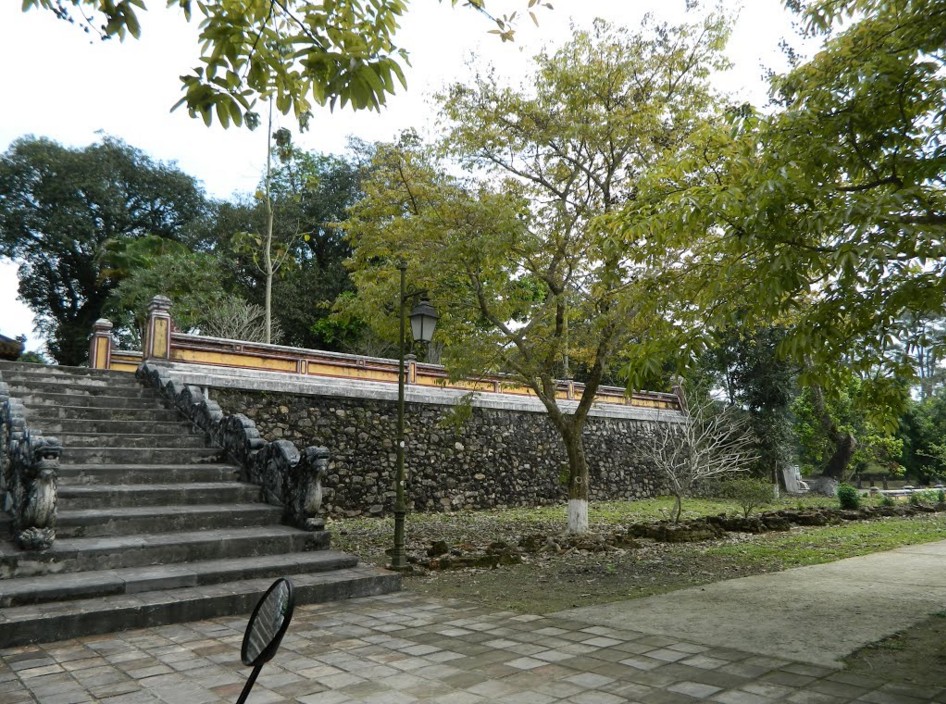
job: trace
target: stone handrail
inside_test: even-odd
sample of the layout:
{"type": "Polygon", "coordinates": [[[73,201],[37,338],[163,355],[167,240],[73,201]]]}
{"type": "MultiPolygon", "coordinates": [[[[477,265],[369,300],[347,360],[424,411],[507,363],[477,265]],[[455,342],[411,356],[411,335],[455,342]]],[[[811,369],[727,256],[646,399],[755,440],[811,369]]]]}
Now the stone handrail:
{"type": "MultiPolygon", "coordinates": [[[[133,372],[141,361],[161,361],[258,370],[309,376],[398,384],[399,364],[396,360],[186,334],[175,331],[170,314],[170,299],[157,295],[149,307],[149,320],[145,332],[142,353],[115,350],[111,336],[112,323],[104,319],[96,322],[90,347],[90,367],[133,372]]],[[[500,374],[486,375],[473,379],[452,380],[442,365],[421,363],[408,359],[405,365],[405,384],[410,385],[454,389],[466,392],[482,392],[535,398],[534,392],[510,377],[500,374]]],[[[595,403],[679,411],[680,406],[676,394],[640,391],[629,394],[623,387],[600,386],[596,393],[595,403]]],[[[581,397],[585,386],[579,382],[568,380],[557,382],[557,399],[575,400],[581,397]]]]}
{"type": "Polygon", "coordinates": [[[54,543],[57,512],[57,489],[59,461],[63,449],[56,438],[43,436],[27,425],[25,410],[21,401],[11,396],[8,385],[0,380],[0,498],[12,517],[15,542],[23,549],[37,551],[48,549],[54,543]]]}
{"type": "Polygon", "coordinates": [[[319,515],[322,502],[322,482],[328,466],[329,452],[326,447],[307,447],[300,452],[292,443],[286,440],[267,442],[261,437],[253,421],[242,414],[225,414],[217,403],[207,398],[199,387],[185,384],[173,378],[168,369],[156,364],[145,362],[137,369],[136,378],[153,387],[198,428],[208,434],[212,441],[223,448],[229,458],[239,464],[245,480],[261,486],[264,498],[267,502],[284,508],[283,518],[286,523],[310,531],[324,529],[324,521],[319,515]]]}

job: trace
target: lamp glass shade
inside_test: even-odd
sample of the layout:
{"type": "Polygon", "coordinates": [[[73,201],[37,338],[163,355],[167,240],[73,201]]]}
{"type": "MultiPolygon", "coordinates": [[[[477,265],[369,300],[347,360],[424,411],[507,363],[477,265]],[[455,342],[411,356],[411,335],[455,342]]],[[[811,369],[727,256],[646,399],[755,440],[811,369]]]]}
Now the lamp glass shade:
{"type": "Polygon", "coordinates": [[[428,343],[432,340],[433,335],[439,316],[434,308],[427,299],[422,299],[415,305],[410,314],[410,321],[414,341],[428,343]]]}

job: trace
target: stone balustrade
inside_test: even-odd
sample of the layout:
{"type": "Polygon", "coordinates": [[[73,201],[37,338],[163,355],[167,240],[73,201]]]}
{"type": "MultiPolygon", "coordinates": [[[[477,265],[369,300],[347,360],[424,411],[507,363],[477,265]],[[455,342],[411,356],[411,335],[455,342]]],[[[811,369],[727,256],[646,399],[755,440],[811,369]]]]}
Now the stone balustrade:
{"type": "MultiPolygon", "coordinates": [[[[163,296],[155,296],[149,307],[149,319],[141,352],[116,350],[111,335],[112,324],[106,320],[97,320],[90,345],[90,367],[134,372],[142,361],[165,362],[284,373],[309,378],[343,379],[357,381],[397,384],[399,371],[398,360],[297,348],[187,334],[175,331],[170,312],[171,301],[163,296]]],[[[493,374],[451,381],[443,365],[421,363],[408,359],[405,363],[405,383],[409,386],[457,390],[466,393],[491,394],[536,399],[534,392],[508,376],[493,374]]],[[[661,410],[680,410],[678,397],[673,394],[643,391],[628,393],[623,387],[601,386],[596,393],[595,403],[661,410]]],[[[558,381],[557,396],[562,402],[580,399],[585,385],[571,380],[558,381]]]]}
{"type": "Polygon", "coordinates": [[[55,540],[58,470],[62,447],[56,438],[43,436],[28,425],[23,404],[11,396],[8,385],[0,379],[0,498],[4,509],[12,516],[14,538],[21,549],[38,551],[50,548],[55,540]]]}

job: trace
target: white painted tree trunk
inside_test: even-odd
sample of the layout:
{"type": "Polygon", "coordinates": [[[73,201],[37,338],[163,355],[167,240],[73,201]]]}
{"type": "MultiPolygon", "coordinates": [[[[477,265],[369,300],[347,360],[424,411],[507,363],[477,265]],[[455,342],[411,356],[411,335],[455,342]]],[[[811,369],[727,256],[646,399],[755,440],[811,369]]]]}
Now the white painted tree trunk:
{"type": "Polygon", "coordinates": [[[569,534],[582,534],[588,531],[588,499],[570,499],[568,503],[567,528],[569,534]]]}

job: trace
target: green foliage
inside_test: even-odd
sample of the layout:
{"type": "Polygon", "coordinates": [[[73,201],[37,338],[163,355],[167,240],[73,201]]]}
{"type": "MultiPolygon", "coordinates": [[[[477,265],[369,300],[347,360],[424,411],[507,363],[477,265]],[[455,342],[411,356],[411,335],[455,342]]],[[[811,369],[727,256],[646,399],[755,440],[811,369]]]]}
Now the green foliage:
{"type": "Polygon", "coordinates": [[[840,508],[847,510],[855,510],[859,508],[861,503],[861,494],[854,486],[847,484],[839,484],[837,491],[837,495],[840,508]]]}
{"type": "Polygon", "coordinates": [[[49,352],[59,364],[78,365],[86,361],[88,336],[96,319],[102,317],[104,302],[118,283],[118,277],[103,273],[99,258],[107,241],[139,239],[147,235],[184,242],[195,248],[200,244],[191,233],[202,231],[201,222],[207,213],[204,196],[194,179],[172,166],[155,162],[140,151],[110,137],[82,149],[69,149],[49,140],[27,137],[14,141],[0,160],[0,254],[19,261],[20,295],[38,316],[40,329],[47,335],[49,352]]]}
{"type": "Polygon", "coordinates": [[[909,504],[916,506],[933,506],[940,503],[944,503],[942,499],[946,498],[946,492],[942,489],[924,489],[912,492],[909,497],[909,504]]]}
{"type": "Polygon", "coordinates": [[[127,240],[120,243],[126,245],[120,253],[136,263],[111,292],[103,310],[116,324],[116,334],[130,341],[139,341],[147,324],[148,306],[155,295],[168,296],[172,302],[172,316],[177,327],[184,332],[199,326],[209,312],[217,309],[227,295],[221,285],[222,277],[215,255],[202,252],[193,252],[177,242],[171,247],[163,247],[157,256],[142,255],[142,250],[152,250],[152,242],[148,237],[138,240],[127,240]]]}
{"type": "Polygon", "coordinates": [[[931,396],[920,401],[912,402],[901,420],[899,435],[903,445],[902,461],[906,468],[906,473],[914,482],[923,484],[938,481],[946,476],[946,443],[943,439],[946,435],[946,390],[940,388],[931,396]]]}
{"type": "MultiPolygon", "coordinates": [[[[168,6],[178,6],[188,21],[195,6],[200,16],[200,65],[181,79],[185,95],[177,105],[185,104],[191,116],[198,116],[209,126],[215,118],[223,126],[247,124],[251,129],[258,124],[257,101],[270,101],[282,114],[292,113],[305,128],[316,105],[380,110],[389,95],[406,85],[403,68],[408,62],[407,54],[394,41],[399,21],[408,6],[406,0],[333,0],[329,1],[211,0],[195,3],[190,0],[169,0],[168,6]]],[[[23,10],[38,6],[105,38],[139,37],[141,28],[136,9],[146,9],[144,0],[113,1],[89,0],[23,0],[23,10]]],[[[486,0],[466,3],[491,19],[496,33],[505,41],[513,39],[515,13],[494,17],[486,12],[486,0]]],[[[528,0],[529,14],[535,19],[532,8],[546,3],[528,0]]]]}
{"type": "Polygon", "coordinates": [[[664,174],[660,181],[672,204],[659,209],[645,200],[628,203],[629,218],[651,209],[650,230],[656,241],[673,243],[687,229],[711,233],[702,249],[692,251],[691,269],[704,286],[695,289],[691,305],[710,327],[724,327],[738,318],[750,326],[779,321],[789,329],[780,351],[806,367],[803,382],[838,388],[846,368],[863,378],[870,410],[884,416],[885,430],[892,431],[918,367],[915,357],[896,350],[920,332],[913,321],[942,314],[946,276],[946,197],[944,190],[942,137],[946,123],[942,97],[946,88],[946,5],[940,0],[885,4],[871,0],[820,0],[797,4],[824,47],[811,59],[772,81],[774,108],[762,115],[750,106],[733,107],[727,120],[697,133],[679,167],[664,174]]]}
{"type": "Polygon", "coordinates": [[[745,409],[752,417],[751,428],[759,442],[756,451],[759,458],[753,470],[753,475],[775,479],[782,470],[795,464],[795,443],[791,405],[797,393],[797,365],[778,354],[778,347],[786,333],[784,328],[774,326],[752,329],[739,326],[716,332],[711,339],[711,346],[701,358],[698,373],[707,376],[714,386],[723,390],[729,403],[745,409]]]}
{"type": "Polygon", "coordinates": [[[880,501],[880,505],[886,507],[891,507],[896,505],[896,501],[892,497],[888,495],[883,495],[880,501]]]}
{"type": "MultiPolygon", "coordinates": [[[[346,158],[303,152],[284,139],[277,147],[278,159],[271,174],[271,202],[273,210],[273,236],[275,257],[284,262],[272,281],[273,321],[282,329],[282,343],[301,347],[345,351],[359,351],[358,344],[364,325],[357,321],[335,321],[330,319],[332,305],[338,297],[350,294],[354,288],[344,264],[351,251],[339,224],[345,217],[346,209],[360,198],[359,155],[346,158]]],[[[249,238],[238,233],[264,233],[268,227],[262,188],[255,197],[219,205],[214,231],[219,241],[218,249],[234,289],[249,302],[263,306],[265,299],[265,277],[261,251],[262,236],[258,234],[259,242],[246,247],[249,238]]]]}
{"type": "Polygon", "coordinates": [[[743,516],[748,518],[753,510],[771,504],[774,499],[774,487],[769,481],[751,478],[735,478],[724,480],[721,484],[719,493],[721,497],[729,499],[737,503],[743,511],[743,516]]]}
{"type": "Polygon", "coordinates": [[[812,389],[805,389],[792,403],[791,410],[795,420],[794,427],[799,449],[799,457],[804,474],[817,473],[826,465],[836,449],[836,438],[825,428],[828,423],[836,434],[851,434],[856,440],[856,448],[851,461],[851,470],[888,475],[894,477],[903,475],[903,468],[900,462],[903,451],[903,442],[874,411],[873,402],[867,393],[869,386],[856,376],[848,374],[842,386],[835,387],[832,395],[825,399],[826,418],[819,412],[812,389]]]}
{"type": "Polygon", "coordinates": [[[49,360],[41,353],[33,351],[24,351],[18,358],[16,361],[26,363],[31,363],[45,365],[49,365],[49,360]]]}

